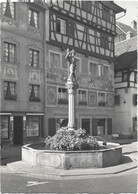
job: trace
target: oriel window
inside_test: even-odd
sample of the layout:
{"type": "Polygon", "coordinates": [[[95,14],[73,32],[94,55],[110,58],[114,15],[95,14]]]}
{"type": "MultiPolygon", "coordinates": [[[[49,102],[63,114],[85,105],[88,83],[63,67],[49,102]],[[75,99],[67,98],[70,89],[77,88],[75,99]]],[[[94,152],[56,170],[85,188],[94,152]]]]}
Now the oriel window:
{"type": "Polygon", "coordinates": [[[37,85],[30,85],[29,96],[29,100],[32,101],[40,101],[39,96],[39,86],[37,85]]]}
{"type": "Polygon", "coordinates": [[[15,19],[15,3],[10,3],[8,0],[6,3],[2,3],[3,12],[3,16],[10,17],[8,18],[15,19]]]}
{"type": "Polygon", "coordinates": [[[62,34],[66,34],[66,21],[62,19],[58,18],[57,19],[56,26],[56,30],[57,32],[62,34]]]}
{"type": "Polygon", "coordinates": [[[29,9],[29,25],[34,27],[37,28],[38,28],[38,16],[39,16],[38,12],[35,11],[31,9],[29,9]]]}
{"type": "Polygon", "coordinates": [[[29,49],[29,66],[37,67],[39,63],[39,51],[33,50],[34,49],[29,49]]]}
{"type": "Polygon", "coordinates": [[[15,61],[15,50],[16,46],[17,45],[13,44],[7,42],[4,42],[4,61],[14,63],[15,61]]]}

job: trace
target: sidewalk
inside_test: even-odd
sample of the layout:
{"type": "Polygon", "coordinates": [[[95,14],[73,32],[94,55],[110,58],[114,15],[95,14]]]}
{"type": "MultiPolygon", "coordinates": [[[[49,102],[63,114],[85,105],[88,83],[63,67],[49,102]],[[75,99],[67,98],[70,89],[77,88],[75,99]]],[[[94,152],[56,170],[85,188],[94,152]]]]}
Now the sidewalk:
{"type": "Polygon", "coordinates": [[[3,146],[1,149],[1,165],[6,165],[8,163],[21,160],[21,147],[23,146],[10,146],[12,147],[7,146],[3,146]]]}
{"type": "Polygon", "coordinates": [[[123,161],[123,163],[119,165],[110,167],[103,168],[85,169],[79,169],[63,170],[50,168],[42,167],[35,167],[28,165],[28,163],[21,161],[21,146],[17,146],[9,147],[2,148],[2,161],[6,161],[6,159],[10,159],[10,161],[8,161],[7,166],[8,168],[16,173],[21,173],[26,174],[32,176],[50,179],[54,179],[73,178],[78,178],[91,176],[96,175],[108,175],[120,173],[134,168],[137,168],[137,154],[138,142],[133,142],[131,143],[122,145],[123,161]]]}

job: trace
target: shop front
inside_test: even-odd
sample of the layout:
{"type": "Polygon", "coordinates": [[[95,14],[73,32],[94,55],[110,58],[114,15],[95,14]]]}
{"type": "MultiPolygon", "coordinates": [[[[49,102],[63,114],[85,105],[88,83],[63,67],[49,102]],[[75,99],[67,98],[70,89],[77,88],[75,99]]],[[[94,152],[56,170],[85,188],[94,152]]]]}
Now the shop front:
{"type": "Polygon", "coordinates": [[[0,114],[1,118],[1,141],[3,145],[9,145],[7,144],[14,145],[21,145],[32,142],[39,141],[43,135],[43,118],[44,114],[42,113],[38,114],[32,113],[2,113],[0,114]]]}

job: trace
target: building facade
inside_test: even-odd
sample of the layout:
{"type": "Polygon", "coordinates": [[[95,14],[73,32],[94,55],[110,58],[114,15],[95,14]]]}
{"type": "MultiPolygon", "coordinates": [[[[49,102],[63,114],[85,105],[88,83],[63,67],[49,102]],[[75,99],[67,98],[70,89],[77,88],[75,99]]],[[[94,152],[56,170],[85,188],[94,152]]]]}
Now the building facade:
{"type": "Polygon", "coordinates": [[[137,37],[135,36],[122,41],[115,44],[116,61],[115,64],[115,85],[114,83],[115,91],[115,116],[113,122],[114,127],[115,129],[115,133],[119,134],[120,137],[128,138],[129,137],[137,137],[137,37]]]}
{"type": "Polygon", "coordinates": [[[134,19],[131,23],[131,26],[125,24],[117,21],[116,24],[116,32],[117,34],[115,38],[115,43],[117,43],[123,41],[127,39],[129,39],[133,37],[137,36],[137,23],[134,19]]]}
{"type": "Polygon", "coordinates": [[[76,92],[76,120],[77,128],[85,128],[87,132],[92,135],[112,135],[112,124],[114,108],[114,66],[113,62],[114,54],[114,38],[116,34],[116,29],[115,14],[124,11],[123,9],[112,2],[84,1],[52,1],[48,4],[40,1],[36,1],[33,3],[25,3],[21,2],[15,3],[1,3],[1,43],[2,47],[1,58],[1,113],[2,142],[14,144],[23,144],[29,142],[39,141],[44,137],[50,135],[54,135],[57,129],[62,126],[66,126],[68,122],[68,97],[66,85],[68,74],[68,64],[65,58],[67,48],[76,50],[76,59],[77,69],[76,71],[79,87],[76,92]]]}

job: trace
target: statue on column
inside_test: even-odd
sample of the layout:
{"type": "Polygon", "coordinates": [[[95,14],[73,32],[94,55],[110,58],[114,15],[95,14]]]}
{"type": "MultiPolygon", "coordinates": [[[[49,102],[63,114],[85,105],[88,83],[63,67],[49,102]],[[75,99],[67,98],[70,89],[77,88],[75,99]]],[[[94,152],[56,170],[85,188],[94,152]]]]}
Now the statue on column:
{"type": "Polygon", "coordinates": [[[69,78],[68,79],[73,82],[76,82],[76,74],[75,76],[76,68],[75,55],[75,51],[74,50],[70,51],[68,47],[67,52],[67,53],[65,57],[68,61],[69,63],[69,78]]]}

